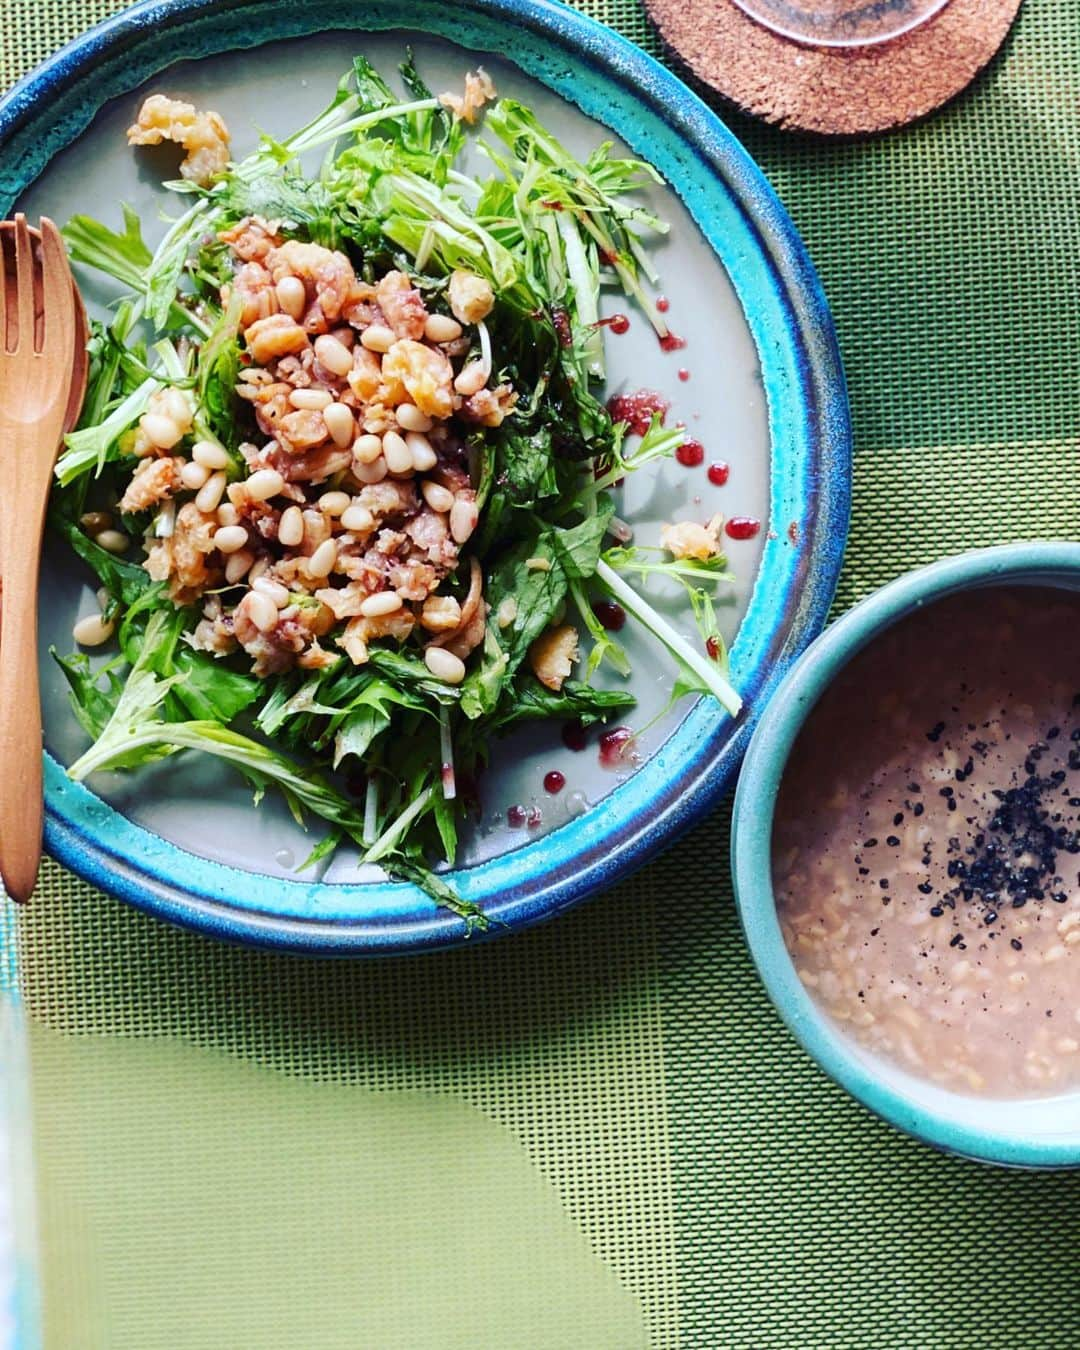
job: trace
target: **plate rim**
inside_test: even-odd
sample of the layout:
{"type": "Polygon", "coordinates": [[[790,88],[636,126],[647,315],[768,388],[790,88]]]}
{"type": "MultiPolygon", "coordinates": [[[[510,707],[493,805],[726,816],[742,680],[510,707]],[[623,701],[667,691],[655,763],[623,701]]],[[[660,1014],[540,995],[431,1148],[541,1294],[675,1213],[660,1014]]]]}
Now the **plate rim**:
{"type": "MultiPolygon", "coordinates": [[[[644,775],[644,767],[597,805],[619,798],[629,815],[599,832],[604,844],[577,852],[570,874],[543,878],[534,866],[521,877],[485,938],[551,917],[635,869],[706,815],[734,778],[761,706],[792,663],[824,625],[838,578],[850,518],[851,428],[843,370],[833,322],[818,277],[793,223],[755,162],[717,116],[681,80],[633,44],[580,12],[542,0],[459,0],[458,12],[527,28],[555,48],[570,49],[652,111],[716,175],[757,236],[761,261],[772,271],[799,374],[798,414],[813,446],[816,479],[811,486],[815,531],[789,622],[769,634],[780,646],[757,664],[762,678],[736,731],[669,781],[659,816],[645,818],[641,801],[636,812],[627,789],[644,775]]],[[[55,858],[92,884],[174,923],[247,943],[327,954],[394,952],[458,945],[467,934],[463,921],[429,903],[402,914],[399,902],[420,900],[422,893],[404,883],[337,884],[283,881],[196,857],[165,840],[164,847],[198,863],[200,878],[217,877],[219,883],[196,892],[153,870],[147,859],[110,849],[108,837],[93,837],[58,808],[61,801],[104,804],[88,790],[67,780],[59,763],[46,753],[46,845],[55,858]],[[309,902],[320,893],[379,895],[392,902],[390,911],[358,919],[240,908],[226,897],[239,886],[254,890],[268,883],[309,902]]],[[[39,118],[42,101],[91,77],[97,65],[140,40],[149,26],[181,27],[198,19],[250,10],[267,18],[275,0],[143,0],[80,35],[20,80],[0,101],[0,149],[39,118]]],[[[339,7],[333,26],[360,32],[416,28],[416,15],[397,15],[394,23],[372,21],[371,6],[339,7]]],[[[536,864],[542,840],[498,856],[536,864]]],[[[573,91],[544,82],[558,95],[581,107],[573,91]]],[[[44,164],[16,181],[15,194],[32,182],[44,164]]],[[[249,48],[285,36],[265,30],[249,48]]],[[[774,454],[774,406],[769,401],[770,453],[774,454]]],[[[132,88],[152,77],[156,70],[133,74],[132,88]]],[[[769,553],[768,543],[753,591],[758,591],[769,553]]],[[[460,880],[482,873],[483,865],[459,872],[460,880]]],[[[85,129],[80,125],[64,134],[65,146],[85,129]]],[[[684,718],[684,727],[702,710],[700,702],[684,718]]],[[[92,116],[108,100],[94,94],[92,116]]],[[[565,839],[569,824],[546,837],[565,839]]],[[[691,208],[676,181],[669,187],[691,208]]],[[[222,50],[240,50],[238,40],[222,50]]]]}

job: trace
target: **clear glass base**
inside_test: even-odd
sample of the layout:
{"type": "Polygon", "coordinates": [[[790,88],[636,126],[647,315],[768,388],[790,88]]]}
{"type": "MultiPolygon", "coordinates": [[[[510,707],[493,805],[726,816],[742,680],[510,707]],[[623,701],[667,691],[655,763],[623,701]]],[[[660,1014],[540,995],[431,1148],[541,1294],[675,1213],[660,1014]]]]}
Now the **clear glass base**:
{"type": "Polygon", "coordinates": [[[734,0],[738,7],[758,22],[779,35],[812,45],[836,47],[865,46],[890,40],[910,31],[942,10],[950,0],[734,0]]]}

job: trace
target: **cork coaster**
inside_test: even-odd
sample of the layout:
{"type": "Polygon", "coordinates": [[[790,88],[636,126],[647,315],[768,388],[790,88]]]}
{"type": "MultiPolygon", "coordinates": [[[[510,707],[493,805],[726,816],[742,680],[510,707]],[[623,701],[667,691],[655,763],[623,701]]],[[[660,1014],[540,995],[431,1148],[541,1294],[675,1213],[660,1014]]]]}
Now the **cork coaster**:
{"type": "Polygon", "coordinates": [[[879,45],[847,49],[812,47],[778,36],[749,17],[730,0],[645,0],[645,5],[666,44],[700,80],[747,113],[782,127],[832,135],[847,135],[883,131],[923,117],[962,91],[998,51],[1017,13],[1022,0],[953,0],[936,16],[909,33],[879,45]]]}

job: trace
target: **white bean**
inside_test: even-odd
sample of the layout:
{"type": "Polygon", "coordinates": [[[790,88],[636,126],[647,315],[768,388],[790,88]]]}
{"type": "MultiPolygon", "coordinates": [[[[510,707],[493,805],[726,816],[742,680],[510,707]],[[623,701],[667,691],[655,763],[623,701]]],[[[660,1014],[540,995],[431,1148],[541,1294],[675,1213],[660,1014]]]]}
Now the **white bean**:
{"type": "Polygon", "coordinates": [[[323,335],[316,338],[314,346],[316,357],[320,364],[333,374],[343,378],[352,368],[352,355],[349,349],[337,338],[330,335],[323,335]]]}
{"type": "Polygon", "coordinates": [[[304,534],[304,524],[302,511],[298,505],[291,505],[283,512],[279,523],[278,538],[280,543],[286,547],[295,547],[302,542],[304,534]]]}
{"type": "Polygon", "coordinates": [[[278,303],[283,311],[295,320],[299,320],[305,311],[307,303],[306,290],[303,282],[299,277],[287,276],[277,283],[275,290],[278,303]]]}
{"type": "Polygon", "coordinates": [[[183,431],[172,418],[160,413],[146,413],[140,419],[139,426],[152,445],[162,449],[170,449],[182,439],[183,431]]]}
{"type": "Polygon", "coordinates": [[[388,471],[386,462],[381,453],[378,458],[369,463],[358,462],[354,461],[352,472],[354,478],[362,484],[375,484],[386,478],[388,471]]]}
{"type": "Polygon", "coordinates": [[[193,460],[184,464],[179,471],[180,481],[184,488],[192,491],[196,491],[203,486],[209,476],[210,470],[205,466],[193,460]]]}
{"type": "Polygon", "coordinates": [[[347,492],[333,490],[322,494],[317,503],[318,509],[325,514],[334,517],[339,517],[350,506],[351,498],[347,492]]]}
{"type": "Polygon", "coordinates": [[[453,382],[456,391],[466,397],[476,394],[487,383],[488,373],[483,361],[473,361],[464,367],[453,382]]]}
{"type": "Polygon", "coordinates": [[[382,439],[378,435],[367,433],[357,437],[352,447],[354,460],[362,464],[369,464],[380,458],[382,454],[382,439]]]}
{"type": "Polygon", "coordinates": [[[424,333],[426,338],[432,343],[442,343],[454,341],[461,336],[463,330],[461,325],[455,320],[447,316],[436,314],[430,314],[426,320],[424,333]]]}
{"type": "Polygon", "coordinates": [[[464,663],[452,653],[440,647],[430,646],[425,649],[424,657],[425,663],[432,675],[448,684],[460,684],[465,677],[466,669],[464,663]]]}
{"type": "Polygon", "coordinates": [[[208,514],[216,510],[226,487],[227,480],[224,472],[214,472],[199,491],[195,499],[195,505],[200,512],[208,514]]]}
{"type": "Polygon", "coordinates": [[[382,443],[383,453],[389,473],[404,474],[412,473],[414,468],[413,456],[406,442],[398,433],[390,431],[383,436],[382,443]]]}
{"type": "Polygon", "coordinates": [[[302,388],[293,390],[289,396],[289,403],[295,408],[302,410],[324,410],[333,400],[331,393],[325,390],[302,388]]]}
{"type": "Polygon", "coordinates": [[[419,410],[414,404],[405,403],[398,406],[395,411],[397,422],[403,430],[415,432],[429,432],[433,426],[433,419],[419,410]]]}
{"type": "Polygon", "coordinates": [[[370,511],[363,506],[354,504],[348,507],[341,516],[341,524],[345,530],[357,533],[365,533],[373,528],[374,519],[370,511]]]}
{"type": "Polygon", "coordinates": [[[429,507],[434,511],[443,514],[448,513],[454,505],[455,501],[453,493],[441,485],[429,480],[424,480],[421,486],[422,494],[429,507]]]}
{"type": "Polygon", "coordinates": [[[391,329],[384,325],[373,324],[363,331],[360,338],[362,346],[371,351],[378,353],[386,353],[396,340],[395,335],[391,329]]]}
{"type": "Polygon", "coordinates": [[[409,432],[405,438],[411,457],[413,466],[417,472],[425,472],[434,467],[437,461],[437,456],[429,440],[424,434],[416,432],[409,432]]]}
{"type": "Polygon", "coordinates": [[[96,647],[107,641],[112,635],[115,625],[113,621],[106,621],[101,614],[92,614],[84,617],[75,623],[72,632],[73,639],[78,645],[86,647],[96,647]]]}
{"type": "Polygon", "coordinates": [[[281,492],[285,483],[283,475],[274,468],[264,468],[256,471],[243,483],[248,496],[253,500],[258,501],[267,500],[281,492]]]}
{"type": "Polygon", "coordinates": [[[361,604],[361,614],[365,617],[373,618],[385,616],[398,611],[404,606],[401,598],[396,592],[387,590],[374,594],[366,598],[361,604]]]}
{"type": "Polygon", "coordinates": [[[238,583],[250,570],[255,560],[252,552],[245,548],[228,556],[225,568],[226,581],[231,585],[238,583]]]}
{"type": "Polygon", "coordinates": [[[449,520],[451,536],[457,544],[462,545],[470,538],[478,523],[478,512],[475,502],[468,499],[459,497],[455,500],[450,512],[449,520]]]}
{"type": "Polygon", "coordinates": [[[245,547],[248,541],[248,534],[246,528],[238,524],[218,528],[214,534],[213,539],[214,546],[223,554],[229,554],[234,553],[245,547]]]}
{"type": "Polygon", "coordinates": [[[250,620],[261,632],[270,632],[278,623],[278,607],[270,597],[259,591],[251,590],[244,599],[243,605],[250,620]]]}
{"type": "Polygon", "coordinates": [[[337,560],[337,542],[331,538],[322,542],[308,560],[306,569],[313,578],[320,579],[329,576],[337,560]]]}
{"type": "Polygon", "coordinates": [[[126,552],[130,544],[130,538],[121,531],[114,529],[105,529],[94,536],[94,542],[107,551],[114,554],[122,554],[126,552]]]}
{"type": "Polygon", "coordinates": [[[323,410],[323,418],[331,437],[337,446],[344,448],[352,442],[355,431],[355,424],[352,412],[347,405],[339,402],[330,402],[323,410]]]}
{"type": "Polygon", "coordinates": [[[199,441],[194,446],[191,453],[194,461],[211,471],[226,469],[229,463],[229,455],[223,447],[206,441],[199,441]]]}

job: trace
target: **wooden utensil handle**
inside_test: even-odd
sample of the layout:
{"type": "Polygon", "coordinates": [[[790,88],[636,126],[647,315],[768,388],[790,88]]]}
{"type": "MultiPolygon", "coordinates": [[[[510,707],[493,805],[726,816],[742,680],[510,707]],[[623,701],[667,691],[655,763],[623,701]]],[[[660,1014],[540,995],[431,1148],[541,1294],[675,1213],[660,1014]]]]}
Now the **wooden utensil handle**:
{"type": "MultiPolygon", "coordinates": [[[[0,556],[3,560],[0,603],[0,872],[10,898],[25,902],[34,889],[40,857],[43,825],[42,755],[42,723],[38,674],[37,633],[37,601],[41,528],[47,496],[38,489],[16,494],[7,493],[0,509],[0,556]]],[[[17,431],[2,447],[9,456],[30,455],[17,431]]]]}

